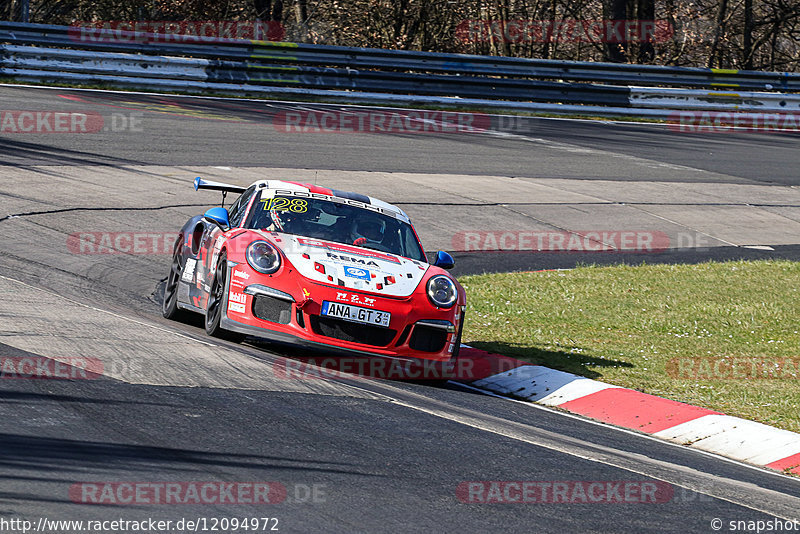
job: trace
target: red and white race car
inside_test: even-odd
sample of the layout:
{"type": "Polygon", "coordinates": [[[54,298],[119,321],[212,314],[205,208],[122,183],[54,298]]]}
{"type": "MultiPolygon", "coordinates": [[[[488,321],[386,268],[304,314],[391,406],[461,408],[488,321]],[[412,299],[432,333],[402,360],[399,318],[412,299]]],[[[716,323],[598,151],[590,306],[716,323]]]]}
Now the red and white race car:
{"type": "Polygon", "coordinates": [[[440,251],[433,265],[429,264],[417,235],[407,215],[397,207],[368,196],[286,181],[259,181],[246,188],[196,179],[194,188],[223,191],[242,194],[228,209],[216,207],[190,219],[182,228],[175,246],[171,269],[165,285],[163,316],[173,318],[184,309],[204,314],[206,331],[211,335],[240,341],[246,334],[293,344],[391,357],[441,361],[453,361],[458,354],[466,304],[464,288],[444,270],[454,267],[452,256],[440,251]]]}

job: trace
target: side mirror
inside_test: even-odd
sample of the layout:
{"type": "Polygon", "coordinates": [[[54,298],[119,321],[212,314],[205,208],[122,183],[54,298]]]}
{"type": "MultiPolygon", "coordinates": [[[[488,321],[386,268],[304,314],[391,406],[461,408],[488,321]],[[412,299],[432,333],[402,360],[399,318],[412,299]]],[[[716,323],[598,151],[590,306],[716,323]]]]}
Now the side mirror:
{"type": "Polygon", "coordinates": [[[203,217],[205,220],[215,224],[223,230],[227,230],[230,226],[229,219],[229,215],[227,210],[223,208],[219,207],[215,207],[210,209],[206,211],[203,217]]]}
{"type": "Polygon", "coordinates": [[[452,256],[446,252],[442,251],[438,251],[434,266],[436,266],[448,270],[454,268],[454,260],[452,256]]]}

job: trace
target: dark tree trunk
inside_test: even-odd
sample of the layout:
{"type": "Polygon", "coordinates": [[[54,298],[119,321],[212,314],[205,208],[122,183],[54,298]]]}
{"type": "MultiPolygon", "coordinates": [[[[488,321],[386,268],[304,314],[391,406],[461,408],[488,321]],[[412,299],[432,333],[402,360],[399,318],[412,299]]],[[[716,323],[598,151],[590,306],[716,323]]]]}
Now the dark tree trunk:
{"type": "Polygon", "coordinates": [[[274,2],[271,0],[253,0],[254,5],[256,12],[256,17],[261,20],[282,22],[283,10],[283,4],[282,0],[275,0],[274,2]]]}
{"type": "Polygon", "coordinates": [[[429,15],[429,2],[424,1],[421,6],[419,14],[411,23],[407,30],[407,35],[402,49],[411,49],[412,46],[419,32],[420,27],[425,23],[426,23],[429,15]]]}
{"type": "MultiPolygon", "coordinates": [[[[727,13],[728,0],[720,0],[719,9],[717,14],[715,34],[708,60],[708,68],[714,68],[714,61],[718,51],[720,39],[724,32],[724,24],[727,13]]],[[[718,58],[717,64],[721,67],[721,60],[718,58]]]]}
{"type": "Polygon", "coordinates": [[[408,4],[408,0],[401,0],[395,3],[395,7],[394,14],[395,18],[393,27],[394,35],[394,41],[397,43],[403,34],[404,24],[407,14],[408,4]]]}
{"type": "Polygon", "coordinates": [[[754,24],[753,13],[753,0],[744,0],[744,20],[743,43],[743,66],[745,70],[753,70],[753,51],[752,36],[754,24]]]}
{"type": "Polygon", "coordinates": [[[263,20],[271,20],[272,14],[272,0],[253,0],[254,6],[256,13],[256,18],[263,20]]]}
{"type": "MultiPolygon", "coordinates": [[[[508,11],[507,0],[496,0],[495,6],[498,14],[498,18],[505,23],[508,19],[508,11]]],[[[500,43],[500,48],[501,46],[503,56],[510,56],[511,52],[510,45],[506,39],[502,39],[500,43]]]]}
{"type": "Polygon", "coordinates": [[[639,63],[651,63],[655,58],[655,50],[653,42],[655,27],[655,4],[654,0],[638,0],[637,11],[637,20],[639,30],[637,34],[640,40],[638,58],[639,63]]]}
{"type": "MultiPolygon", "coordinates": [[[[603,36],[607,41],[605,44],[605,60],[613,62],[627,62],[627,43],[623,37],[621,42],[608,42],[615,39],[607,39],[612,36],[613,32],[606,31],[603,36]]],[[[608,21],[623,21],[627,19],[627,0],[607,0],[604,3],[604,18],[608,21]]]]}
{"type": "Polygon", "coordinates": [[[275,0],[273,6],[271,20],[279,22],[283,22],[283,4],[282,0],[275,0]]]}
{"type": "MultiPolygon", "coordinates": [[[[546,35],[542,37],[544,37],[544,42],[542,46],[542,57],[545,59],[549,59],[551,56],[551,31],[546,29],[546,35]]],[[[552,0],[551,5],[550,21],[554,22],[558,19],[557,14],[558,0],[552,0]]]]}

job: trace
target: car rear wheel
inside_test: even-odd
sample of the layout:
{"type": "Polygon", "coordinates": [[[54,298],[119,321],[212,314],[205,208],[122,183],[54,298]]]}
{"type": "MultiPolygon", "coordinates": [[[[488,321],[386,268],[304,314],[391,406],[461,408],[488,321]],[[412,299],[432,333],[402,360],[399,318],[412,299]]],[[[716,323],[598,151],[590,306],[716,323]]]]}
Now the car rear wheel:
{"type": "Polygon", "coordinates": [[[182,314],[182,310],[178,308],[177,304],[178,288],[179,282],[182,276],[185,264],[182,252],[182,236],[179,236],[175,244],[171,267],[166,282],[164,290],[164,296],[162,304],[162,315],[168,319],[176,319],[180,318],[182,314]]]}
{"type": "Polygon", "coordinates": [[[242,334],[226,330],[221,327],[221,319],[223,314],[225,289],[227,285],[227,256],[226,252],[222,252],[219,258],[210,290],[205,319],[205,328],[207,333],[212,336],[236,342],[240,342],[246,337],[242,334]]]}

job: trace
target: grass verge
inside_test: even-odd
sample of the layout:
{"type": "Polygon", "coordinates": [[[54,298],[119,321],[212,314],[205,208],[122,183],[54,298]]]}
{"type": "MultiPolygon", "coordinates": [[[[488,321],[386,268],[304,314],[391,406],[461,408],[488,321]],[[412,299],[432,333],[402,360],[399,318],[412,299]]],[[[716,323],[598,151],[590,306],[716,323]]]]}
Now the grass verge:
{"type": "Polygon", "coordinates": [[[467,289],[469,306],[463,339],[472,346],[535,363],[790,430],[800,432],[800,300],[800,262],[772,261],[709,263],[694,265],[584,266],[568,271],[479,275],[460,279],[467,289]]]}

